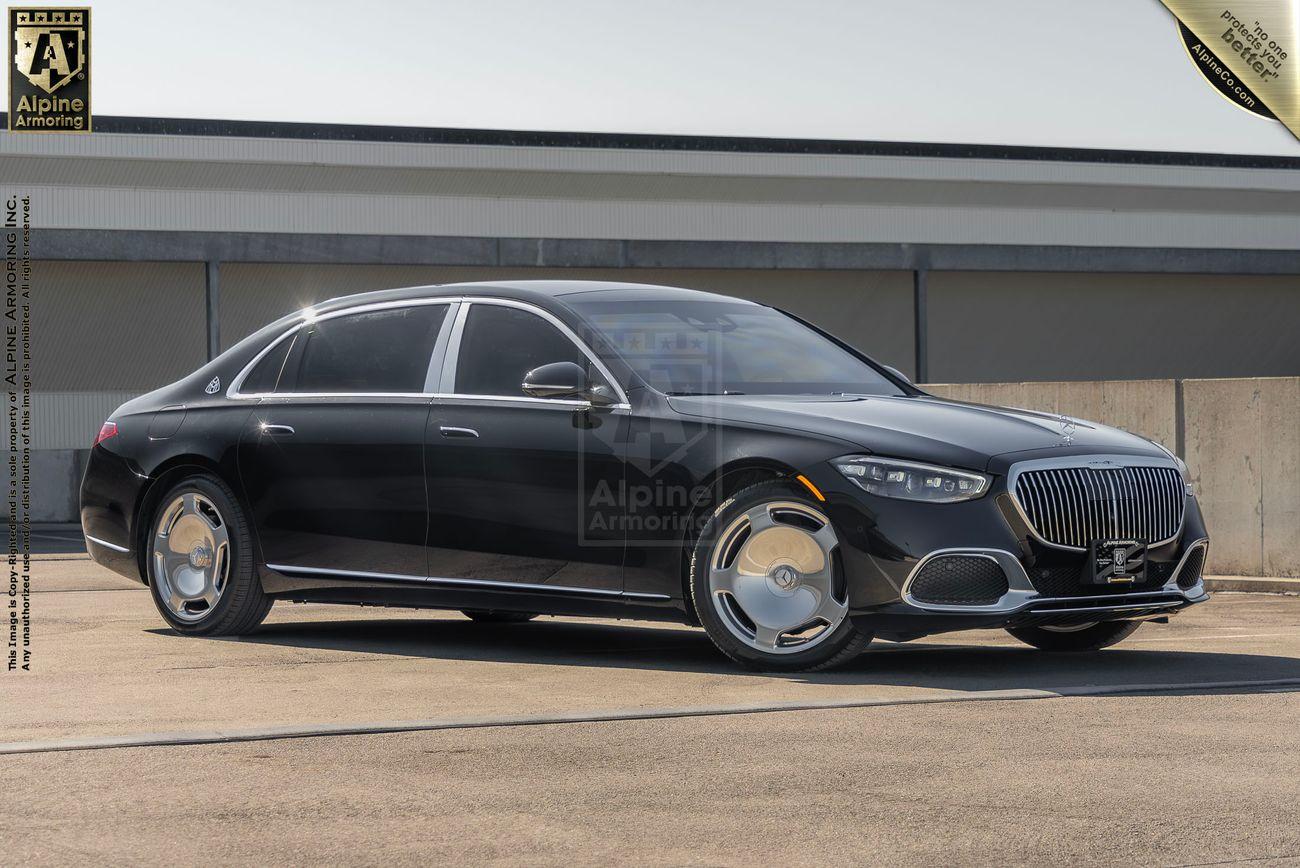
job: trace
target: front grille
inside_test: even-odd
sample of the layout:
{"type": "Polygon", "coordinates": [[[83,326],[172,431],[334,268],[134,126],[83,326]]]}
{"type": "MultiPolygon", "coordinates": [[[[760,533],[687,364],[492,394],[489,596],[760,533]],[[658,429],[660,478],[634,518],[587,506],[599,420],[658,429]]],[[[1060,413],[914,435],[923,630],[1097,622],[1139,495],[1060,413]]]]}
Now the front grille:
{"type": "Polygon", "coordinates": [[[1194,587],[1201,577],[1205,561],[1206,549],[1205,545],[1198,545],[1189,553],[1185,562],[1178,574],[1177,581],[1178,586],[1185,590],[1194,587]]]}
{"type": "Polygon", "coordinates": [[[929,560],[911,582],[907,591],[913,598],[922,602],[955,605],[990,605],[997,602],[1008,590],[1008,582],[1002,567],[991,558],[971,555],[942,555],[929,560]]]}
{"type": "Polygon", "coordinates": [[[1096,539],[1135,539],[1149,543],[1161,542],[1176,536],[1182,523],[1186,496],[1181,474],[1174,468],[1130,466],[1103,469],[1077,467],[1024,471],[1016,478],[1014,494],[1035,532],[1049,543],[1083,549],[1096,539]]]}

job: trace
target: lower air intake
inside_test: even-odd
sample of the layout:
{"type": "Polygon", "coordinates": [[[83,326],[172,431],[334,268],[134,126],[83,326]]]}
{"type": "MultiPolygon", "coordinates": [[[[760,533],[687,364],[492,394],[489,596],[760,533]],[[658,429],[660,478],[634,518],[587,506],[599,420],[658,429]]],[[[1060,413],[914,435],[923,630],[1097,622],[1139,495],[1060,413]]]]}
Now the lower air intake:
{"type": "Polygon", "coordinates": [[[1179,571],[1177,579],[1178,586],[1185,590],[1194,587],[1201,578],[1205,562],[1206,548],[1203,544],[1195,548],[1189,553],[1185,562],[1179,571]]]}
{"type": "Polygon", "coordinates": [[[995,603],[1008,591],[1008,581],[1002,568],[994,559],[976,555],[942,555],[929,560],[912,580],[908,589],[911,597],[920,602],[950,605],[987,605],[995,603]]]}

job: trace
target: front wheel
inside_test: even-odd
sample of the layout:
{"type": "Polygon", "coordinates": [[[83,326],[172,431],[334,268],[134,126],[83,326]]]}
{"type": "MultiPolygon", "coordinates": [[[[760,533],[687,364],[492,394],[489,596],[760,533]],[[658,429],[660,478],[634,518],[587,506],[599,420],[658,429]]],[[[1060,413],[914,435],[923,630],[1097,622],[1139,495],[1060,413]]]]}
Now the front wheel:
{"type": "Polygon", "coordinates": [[[171,627],[184,635],[235,635],[249,632],[262,622],[274,601],[264,593],[254,568],[251,535],[243,512],[230,488],[217,477],[197,475],[180,482],[163,496],[154,515],[149,541],[147,573],[155,605],[171,627]]]}
{"type": "Polygon", "coordinates": [[[837,534],[819,504],[783,482],[768,482],[747,487],[722,503],[705,525],[690,560],[690,587],[694,608],[709,637],[724,654],[748,668],[771,671],[797,671],[833,668],[854,658],[872,641],[872,635],[855,627],[848,616],[847,587],[836,557],[837,534]]]}
{"type": "Polygon", "coordinates": [[[1114,645],[1131,635],[1141,625],[1141,621],[1111,621],[1105,622],[1067,626],[1021,627],[1007,628],[1007,632],[1017,639],[1041,650],[1060,652],[1081,652],[1094,651],[1114,645]]]}

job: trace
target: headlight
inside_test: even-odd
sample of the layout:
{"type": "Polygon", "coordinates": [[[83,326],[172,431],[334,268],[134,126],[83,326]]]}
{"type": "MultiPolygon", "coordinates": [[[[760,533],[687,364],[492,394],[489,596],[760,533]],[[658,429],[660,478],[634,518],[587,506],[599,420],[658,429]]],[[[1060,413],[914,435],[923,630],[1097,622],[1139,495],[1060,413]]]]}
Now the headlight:
{"type": "Polygon", "coordinates": [[[865,491],[877,495],[894,498],[942,503],[965,501],[981,496],[989,487],[990,477],[977,473],[912,462],[864,456],[849,456],[831,462],[841,473],[865,491]]]}

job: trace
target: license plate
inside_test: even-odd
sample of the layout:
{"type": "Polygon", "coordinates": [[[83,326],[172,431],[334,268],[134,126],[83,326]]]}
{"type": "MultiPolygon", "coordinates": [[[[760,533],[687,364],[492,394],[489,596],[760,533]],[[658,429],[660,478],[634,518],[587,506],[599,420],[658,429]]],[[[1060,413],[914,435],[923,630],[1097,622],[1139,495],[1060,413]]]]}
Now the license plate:
{"type": "Polygon", "coordinates": [[[1090,549],[1092,582],[1096,584],[1128,584],[1142,582],[1145,577],[1147,545],[1143,541],[1132,539],[1102,539],[1091,542],[1090,549]]]}

